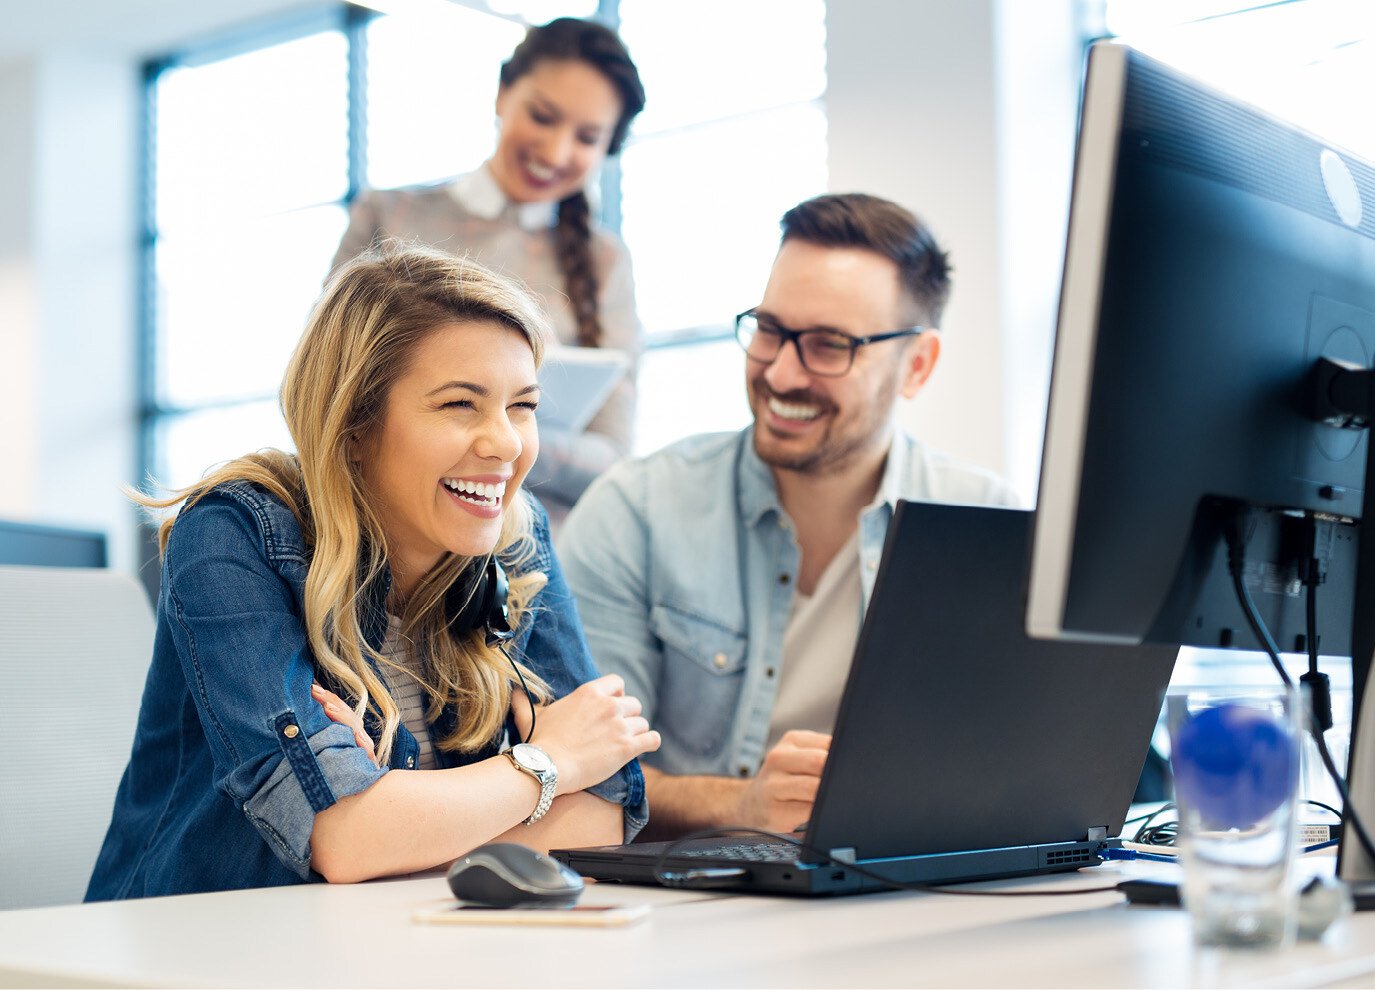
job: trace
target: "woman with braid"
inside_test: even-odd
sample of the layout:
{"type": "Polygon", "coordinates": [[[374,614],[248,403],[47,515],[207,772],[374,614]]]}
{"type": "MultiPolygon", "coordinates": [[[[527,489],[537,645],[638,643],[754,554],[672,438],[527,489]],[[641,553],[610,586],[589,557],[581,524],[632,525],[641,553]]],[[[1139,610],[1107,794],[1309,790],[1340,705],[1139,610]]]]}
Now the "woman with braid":
{"type": "MultiPolygon", "coordinates": [[[[348,228],[331,267],[336,267],[385,237],[401,237],[464,255],[523,281],[541,300],[560,342],[567,345],[616,348],[635,357],[640,336],[629,256],[620,240],[594,222],[585,190],[606,156],[617,154],[646,97],[637,70],[619,36],[600,24],[573,18],[561,18],[531,29],[501,68],[496,106],[499,128],[496,150],[478,171],[441,185],[364,193],[353,204],[348,228]]],[[[542,456],[528,483],[557,521],[596,475],[630,452],[635,396],[633,370],[619,385],[581,435],[561,434],[542,425],[542,456]]]]}

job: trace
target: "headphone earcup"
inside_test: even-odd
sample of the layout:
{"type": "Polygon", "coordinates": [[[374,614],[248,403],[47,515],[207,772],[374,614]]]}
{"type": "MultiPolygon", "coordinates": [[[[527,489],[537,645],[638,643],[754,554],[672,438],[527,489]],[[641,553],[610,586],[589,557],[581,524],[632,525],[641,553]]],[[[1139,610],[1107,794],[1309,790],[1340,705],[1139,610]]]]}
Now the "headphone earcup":
{"type": "Polygon", "coordinates": [[[485,587],[483,612],[487,646],[493,647],[514,637],[515,631],[511,625],[508,600],[509,592],[509,583],[506,573],[493,555],[483,573],[485,587]]]}
{"type": "Polygon", "coordinates": [[[471,582],[457,582],[450,588],[446,597],[451,615],[450,629],[458,634],[474,631],[484,632],[488,647],[511,639],[515,631],[511,628],[507,601],[509,582],[503,569],[494,556],[489,558],[485,566],[474,572],[475,576],[471,582]]]}

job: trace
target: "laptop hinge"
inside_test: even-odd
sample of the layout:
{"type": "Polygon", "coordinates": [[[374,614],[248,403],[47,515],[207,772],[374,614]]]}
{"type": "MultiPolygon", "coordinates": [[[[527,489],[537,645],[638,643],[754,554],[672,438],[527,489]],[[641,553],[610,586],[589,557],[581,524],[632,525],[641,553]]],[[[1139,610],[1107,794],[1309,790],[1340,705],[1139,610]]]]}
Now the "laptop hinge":
{"type": "Polygon", "coordinates": [[[841,847],[830,849],[827,855],[833,863],[854,864],[857,858],[857,853],[855,847],[841,847]]]}
{"type": "Polygon", "coordinates": [[[1102,841],[1108,839],[1108,830],[1106,826],[1095,826],[1089,828],[1087,831],[1086,841],[1102,841]]]}

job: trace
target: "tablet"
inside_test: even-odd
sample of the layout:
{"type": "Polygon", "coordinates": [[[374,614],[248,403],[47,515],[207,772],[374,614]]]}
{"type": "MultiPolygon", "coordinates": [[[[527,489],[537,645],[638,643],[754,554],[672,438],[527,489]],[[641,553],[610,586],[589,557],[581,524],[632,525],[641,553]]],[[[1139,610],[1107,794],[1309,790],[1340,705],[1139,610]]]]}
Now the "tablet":
{"type": "Polygon", "coordinates": [[[541,394],[537,417],[540,427],[578,433],[582,432],[626,373],[630,365],[629,354],[618,349],[568,346],[557,346],[547,350],[539,375],[541,394]]]}

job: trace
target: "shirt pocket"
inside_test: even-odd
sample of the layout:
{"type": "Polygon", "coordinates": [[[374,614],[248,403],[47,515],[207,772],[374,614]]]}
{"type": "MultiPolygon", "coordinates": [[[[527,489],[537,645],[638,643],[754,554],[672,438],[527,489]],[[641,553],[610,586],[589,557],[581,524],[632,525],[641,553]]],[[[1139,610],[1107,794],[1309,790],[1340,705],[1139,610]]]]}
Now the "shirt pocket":
{"type": "Polygon", "coordinates": [[[652,631],[663,644],[664,658],[658,698],[657,724],[671,744],[699,757],[719,753],[729,738],[740,703],[744,679],[746,637],[708,620],[661,604],[651,610],[652,631]]]}

